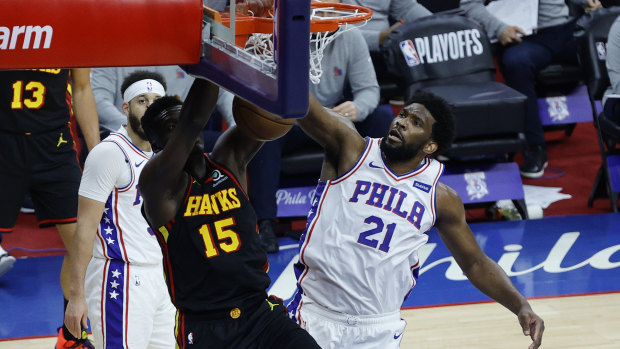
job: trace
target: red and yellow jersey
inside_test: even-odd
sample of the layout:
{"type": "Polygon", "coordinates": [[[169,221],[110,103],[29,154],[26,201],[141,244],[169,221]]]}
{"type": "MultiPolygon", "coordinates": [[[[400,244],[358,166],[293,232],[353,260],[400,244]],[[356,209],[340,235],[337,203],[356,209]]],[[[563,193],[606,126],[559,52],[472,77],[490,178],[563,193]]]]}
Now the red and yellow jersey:
{"type": "Polygon", "coordinates": [[[0,131],[15,133],[42,133],[60,128],[70,121],[70,100],[69,69],[33,69],[31,70],[14,70],[0,71],[0,131]]]}

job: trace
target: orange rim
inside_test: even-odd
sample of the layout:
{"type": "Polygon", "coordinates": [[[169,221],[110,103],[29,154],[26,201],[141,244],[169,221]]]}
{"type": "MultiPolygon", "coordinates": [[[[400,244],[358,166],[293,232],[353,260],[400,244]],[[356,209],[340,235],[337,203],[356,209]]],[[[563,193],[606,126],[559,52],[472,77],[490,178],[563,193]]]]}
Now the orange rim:
{"type": "MultiPolygon", "coordinates": [[[[372,10],[362,6],[339,3],[317,2],[311,2],[311,9],[330,8],[336,11],[340,11],[356,15],[348,17],[321,18],[310,20],[310,32],[324,32],[337,30],[340,25],[347,24],[354,24],[364,22],[370,19],[372,15],[372,10]]],[[[236,13],[236,18],[235,23],[236,31],[235,35],[240,36],[246,36],[253,33],[262,33],[273,34],[273,18],[263,17],[257,17],[236,13]]],[[[230,26],[230,20],[228,12],[220,12],[204,7],[204,14],[222,24],[228,27],[230,26]]]]}
{"type": "Polygon", "coordinates": [[[372,10],[362,6],[340,3],[318,2],[311,2],[311,9],[326,8],[332,8],[337,11],[348,12],[357,15],[349,17],[337,17],[331,18],[311,19],[310,24],[310,32],[321,32],[337,30],[340,25],[345,24],[355,24],[365,22],[371,18],[372,14],[372,10]]]}

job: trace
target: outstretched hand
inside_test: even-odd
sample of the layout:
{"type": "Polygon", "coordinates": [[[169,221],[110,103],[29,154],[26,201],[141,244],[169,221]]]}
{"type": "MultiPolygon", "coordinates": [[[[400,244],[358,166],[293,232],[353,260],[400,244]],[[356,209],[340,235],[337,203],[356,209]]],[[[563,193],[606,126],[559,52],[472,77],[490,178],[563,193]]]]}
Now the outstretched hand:
{"type": "Polygon", "coordinates": [[[542,336],[545,328],[543,320],[528,307],[522,309],[518,314],[518,318],[524,334],[526,336],[530,336],[533,342],[527,349],[536,349],[540,347],[542,340],[542,336]]]}

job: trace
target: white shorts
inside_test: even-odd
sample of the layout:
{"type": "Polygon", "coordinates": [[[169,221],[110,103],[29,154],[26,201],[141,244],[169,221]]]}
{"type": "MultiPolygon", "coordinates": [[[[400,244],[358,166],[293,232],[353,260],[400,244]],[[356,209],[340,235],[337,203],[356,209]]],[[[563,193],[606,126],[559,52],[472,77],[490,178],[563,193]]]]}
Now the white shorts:
{"type": "Polygon", "coordinates": [[[319,305],[304,297],[302,305],[299,310],[299,318],[302,328],[306,329],[310,334],[323,349],[398,349],[406,326],[406,321],[400,317],[400,311],[380,315],[358,316],[334,312],[319,305]]]}
{"type": "Polygon", "coordinates": [[[130,348],[134,349],[153,348],[174,348],[176,344],[174,336],[175,317],[176,309],[171,303],[164,277],[163,266],[128,265],[120,261],[97,258],[92,258],[87,268],[85,284],[85,291],[88,308],[90,324],[93,335],[95,347],[99,349],[110,348],[130,348]]]}

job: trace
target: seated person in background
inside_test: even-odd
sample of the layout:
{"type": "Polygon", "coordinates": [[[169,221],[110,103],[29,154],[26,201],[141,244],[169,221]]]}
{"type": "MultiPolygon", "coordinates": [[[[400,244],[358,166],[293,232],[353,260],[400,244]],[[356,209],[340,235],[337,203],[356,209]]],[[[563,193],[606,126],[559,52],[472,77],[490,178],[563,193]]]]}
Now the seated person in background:
{"type": "MultiPolygon", "coordinates": [[[[364,39],[359,30],[355,28],[344,32],[325,48],[321,65],[323,73],[318,84],[310,84],[310,90],[324,106],[330,108],[343,117],[351,121],[362,135],[372,137],[379,137],[384,134],[393,118],[391,109],[376,108],[379,101],[379,87],[364,39]]],[[[249,182],[249,197],[257,213],[260,234],[265,250],[270,253],[278,252],[278,244],[273,225],[276,219],[277,208],[276,193],[279,184],[282,154],[296,151],[303,147],[318,147],[315,143],[295,125],[288,134],[277,140],[265,144],[248,166],[249,182]]]]}
{"type": "MultiPolygon", "coordinates": [[[[122,111],[123,97],[120,93],[124,77],[135,71],[153,71],[161,74],[167,82],[167,91],[169,95],[177,96],[182,101],[186,97],[194,78],[188,75],[178,66],[165,66],[122,67],[102,68],[92,68],[91,82],[99,116],[102,137],[108,136],[109,132],[118,130],[123,125],[127,123],[127,117],[122,111]]],[[[235,123],[232,117],[232,103],[233,95],[225,90],[220,88],[217,107],[218,114],[230,125],[235,123]]],[[[204,129],[205,145],[208,149],[212,148],[221,130],[204,129]]]]}
{"type": "Polygon", "coordinates": [[[610,28],[607,44],[607,52],[606,65],[611,84],[610,88],[606,93],[604,100],[604,108],[605,116],[620,126],[620,17],[618,17],[610,28]]]}
{"type": "MultiPolygon", "coordinates": [[[[569,16],[569,9],[564,0],[538,0],[538,31],[531,35],[522,37],[525,33],[522,28],[506,23],[492,15],[484,6],[485,0],[461,0],[461,8],[466,16],[478,22],[486,31],[490,39],[496,37],[504,48],[499,53],[500,67],[507,85],[527,96],[526,111],[525,134],[529,149],[524,153],[524,162],[520,168],[521,175],[530,178],[537,178],[542,176],[548,164],[547,154],[543,129],[540,119],[534,83],[536,74],[553,62],[573,63],[577,62],[576,48],[573,37],[574,23],[569,16]]],[[[589,10],[601,7],[597,0],[570,0],[579,3],[589,10]]]]}
{"type": "Polygon", "coordinates": [[[343,0],[340,2],[344,3],[363,6],[369,8],[373,11],[372,18],[365,25],[360,27],[362,33],[368,46],[378,80],[389,79],[386,63],[380,51],[382,44],[392,31],[404,23],[410,22],[422,17],[432,15],[432,13],[415,0],[343,0]],[[390,20],[396,21],[393,25],[390,20]]]}

